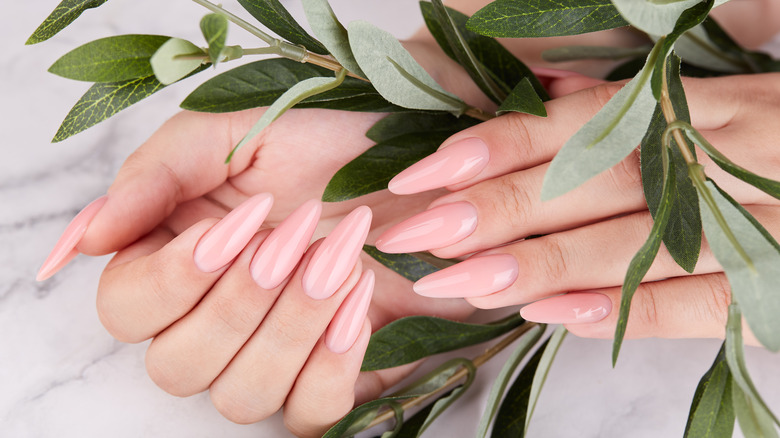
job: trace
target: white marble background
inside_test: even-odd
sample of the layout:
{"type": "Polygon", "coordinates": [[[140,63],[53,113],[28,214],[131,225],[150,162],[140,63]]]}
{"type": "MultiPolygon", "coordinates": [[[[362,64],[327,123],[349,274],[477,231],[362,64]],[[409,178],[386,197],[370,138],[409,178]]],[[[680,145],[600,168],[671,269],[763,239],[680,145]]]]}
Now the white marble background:
{"type": "MultiPolygon", "coordinates": [[[[197,22],[205,11],[188,0],[115,0],[94,11],[87,11],[77,25],[44,44],[25,48],[24,41],[59,0],[5,2],[0,18],[0,207],[0,369],[0,437],[289,437],[278,415],[262,423],[246,426],[234,425],[217,414],[206,394],[184,399],[172,397],[155,387],[145,373],[143,361],[146,344],[128,345],[112,340],[97,320],[94,304],[97,279],[107,259],[80,257],[50,281],[36,284],[33,276],[69,220],[88,202],[104,193],[125,157],[177,109],[177,105],[203,78],[169,88],[113,119],[60,144],[49,143],[63,117],[89,85],[52,76],[45,71],[61,55],[80,44],[104,36],[126,33],[160,33],[200,40],[197,22]]],[[[530,430],[534,437],[681,437],[694,388],[719,348],[719,340],[647,340],[626,342],[617,369],[610,367],[610,342],[568,338],[554,366],[530,430]]],[[[363,17],[405,36],[421,25],[415,0],[340,0],[331,2],[345,21],[363,17]]],[[[490,384],[501,360],[481,370],[477,391],[438,421],[428,436],[470,436],[475,429],[490,384]]],[[[780,356],[751,348],[747,356],[754,379],[775,411],[780,411],[780,356]]],[[[241,43],[241,30],[235,29],[231,41],[241,43]]],[[[224,6],[236,8],[236,1],[230,0],[224,6]]]]}

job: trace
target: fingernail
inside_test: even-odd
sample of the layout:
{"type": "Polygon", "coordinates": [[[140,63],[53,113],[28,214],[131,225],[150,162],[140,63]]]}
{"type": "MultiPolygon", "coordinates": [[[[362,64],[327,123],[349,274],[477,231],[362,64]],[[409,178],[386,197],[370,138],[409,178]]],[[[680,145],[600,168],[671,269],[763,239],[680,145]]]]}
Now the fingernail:
{"type": "Polygon", "coordinates": [[[354,210],[342,220],[316,250],[307,267],[302,280],[302,285],[306,294],[314,299],[324,299],[332,296],[335,292],[348,277],[356,262],[369,231],[372,217],[371,209],[366,206],[360,206],[354,210]]]}
{"type": "Polygon", "coordinates": [[[75,216],[66,228],[58,241],[40,269],[36,277],[36,281],[43,281],[49,278],[70,262],[79,253],[75,248],[84,236],[90,223],[105,204],[108,199],[106,194],[93,201],[89,204],[75,216]]]}
{"type": "Polygon", "coordinates": [[[497,254],[472,258],[431,274],[417,281],[413,286],[415,292],[422,296],[438,298],[461,298],[485,296],[509,287],[517,278],[519,270],[516,259],[508,254],[497,254]]]}
{"type": "Polygon", "coordinates": [[[263,193],[254,196],[245,201],[229,213],[217,223],[201,238],[194,251],[194,262],[197,268],[203,272],[213,272],[225,266],[239,254],[258,230],[267,216],[273,204],[273,196],[267,193],[263,193]]]}
{"type": "Polygon", "coordinates": [[[325,344],[328,349],[337,354],[343,353],[349,350],[356,341],[365,320],[369,307],[375,283],[375,273],[369,269],[364,272],[358,282],[338,309],[326,332],[325,344]]]}
{"type": "Polygon", "coordinates": [[[258,285],[264,289],[268,290],[276,288],[292,271],[298,263],[310,242],[322,212],[322,203],[318,200],[312,199],[300,206],[281,223],[264,241],[256,253],[250,265],[250,271],[253,278],[258,285]]]}
{"type": "Polygon", "coordinates": [[[553,324],[588,323],[600,321],[610,313],[612,306],[612,302],[607,296],[598,293],[576,292],[540,300],[523,307],[520,312],[523,318],[530,321],[553,324]]]}
{"type": "Polygon", "coordinates": [[[439,206],[423,212],[404,221],[392,227],[383,233],[376,241],[376,247],[381,251],[387,253],[401,253],[422,251],[446,247],[460,241],[468,236],[477,228],[477,210],[470,202],[458,202],[439,206]]]}
{"type": "Polygon", "coordinates": [[[388,187],[391,192],[400,195],[418,193],[465,181],[477,175],[487,164],[489,160],[489,152],[485,142],[478,138],[469,138],[457,142],[432,154],[411,166],[397,175],[389,182],[388,187]]]}

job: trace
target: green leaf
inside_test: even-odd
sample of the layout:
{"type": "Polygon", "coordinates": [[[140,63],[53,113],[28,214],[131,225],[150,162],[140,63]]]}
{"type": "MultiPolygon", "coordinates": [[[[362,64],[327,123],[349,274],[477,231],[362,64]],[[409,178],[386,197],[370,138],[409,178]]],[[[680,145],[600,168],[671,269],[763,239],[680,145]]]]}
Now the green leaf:
{"type": "Polygon", "coordinates": [[[424,253],[410,254],[390,254],[384,253],[372,246],[364,245],[363,250],[369,255],[383,265],[407,279],[414,282],[425,276],[444,268],[456,264],[456,260],[439,259],[429,254],[427,258],[424,253]]]}
{"type": "MultiPolygon", "coordinates": [[[[465,41],[478,62],[485,68],[492,79],[505,93],[509,93],[522,79],[527,78],[531,81],[539,97],[544,101],[549,100],[546,90],[528,67],[493,38],[487,37],[471,31],[467,27],[468,16],[451,8],[447,8],[449,18],[465,41]]],[[[433,5],[427,1],[421,1],[420,5],[424,20],[430,32],[445,53],[452,59],[458,62],[458,58],[449,43],[442,27],[434,17],[433,5]]]]}
{"type": "Polygon", "coordinates": [[[208,14],[202,18],[200,25],[201,30],[208,44],[208,52],[212,65],[216,66],[221,60],[222,54],[225,48],[228,30],[228,20],[223,14],[208,14]]]}
{"type": "MultiPolygon", "coordinates": [[[[66,117],[52,141],[58,142],[83,131],[111,117],[121,111],[155,93],[165,87],[154,76],[150,76],[114,83],[99,83],[92,86],[74,106],[66,117]]],[[[203,67],[192,73],[202,71],[203,67]]]]}
{"type": "Polygon", "coordinates": [[[342,83],[346,75],[346,70],[342,69],[336,78],[317,77],[307,79],[298,83],[285,92],[270,106],[267,109],[260,118],[227,157],[226,162],[230,161],[235,152],[248,143],[264,129],[293,106],[308,97],[319,94],[337,87],[342,83]]]}
{"type": "Polygon", "coordinates": [[[612,361],[614,366],[617,360],[627,326],[631,303],[634,294],[653,262],[658,252],[669,218],[672,202],[672,194],[675,190],[676,182],[675,164],[669,160],[669,147],[663,146],[661,152],[664,156],[663,161],[663,190],[657,212],[654,218],[654,223],[647,240],[631,260],[624,280],[621,292],[621,300],[618,320],[616,326],[613,347],[612,361]]]}
{"type": "MultiPolygon", "coordinates": [[[[721,190],[711,181],[706,181],[704,188],[708,190],[727,225],[737,238],[744,252],[744,256],[737,250],[707,203],[700,190],[700,204],[705,234],[714,255],[723,268],[731,286],[733,299],[739,303],[746,320],[755,336],[764,346],[773,351],[780,350],[780,306],[780,296],[777,292],[777,286],[780,282],[780,248],[767,232],[754,221],[747,218],[748,212],[738,207],[735,201],[724,196],[721,190]]],[[[737,371],[734,364],[729,362],[736,379],[737,371]]]]}
{"type": "Polygon", "coordinates": [[[701,68],[723,72],[734,73],[746,73],[750,72],[750,68],[741,58],[741,56],[736,56],[724,50],[715,43],[709,36],[703,24],[709,21],[715,23],[711,18],[707,18],[703,23],[691,29],[681,36],[675,45],[675,51],[685,62],[701,68]]]}
{"type": "Polygon", "coordinates": [[[350,437],[362,430],[371,423],[377,415],[380,408],[384,406],[388,406],[394,410],[396,415],[396,430],[400,429],[403,419],[403,412],[396,401],[411,398],[411,396],[401,397],[385,397],[365,403],[355,408],[327,431],[322,438],[343,438],[350,437]]]}
{"type": "Polygon", "coordinates": [[[730,384],[732,393],[733,407],[739,422],[740,428],[745,437],[778,438],[778,434],[773,422],[771,414],[747,394],[742,389],[733,379],[730,384]]]}
{"type": "Polygon", "coordinates": [[[372,335],[363,362],[362,371],[369,371],[394,367],[413,362],[432,355],[449,351],[484,342],[502,335],[525,322],[517,313],[509,317],[490,324],[475,324],[461,323],[428,316],[415,316],[399,319],[381,328],[372,335]]]}
{"type": "Polygon", "coordinates": [[[356,21],[349,24],[349,41],[358,64],[380,94],[392,103],[409,109],[448,111],[459,116],[467,110],[467,105],[457,97],[447,92],[437,84],[392,35],[364,21],[356,21]]]}
{"type": "MultiPolygon", "coordinates": [[[[333,72],[324,68],[283,58],[274,58],[254,62],[240,66],[219,75],[205,82],[189,95],[181,105],[183,109],[202,112],[219,113],[238,111],[271,105],[275,101],[286,91],[297,83],[309,78],[332,76],[333,72]]],[[[406,110],[388,102],[367,82],[348,76],[338,88],[310,97],[297,104],[297,108],[321,108],[368,112],[393,112],[406,110]]]]}
{"type": "Polygon", "coordinates": [[[354,57],[350,45],[347,31],[344,27],[338,20],[329,4],[327,0],[303,0],[302,2],[307,19],[315,35],[319,38],[330,53],[342,66],[359,76],[365,76],[354,57]]]}
{"type": "Polygon", "coordinates": [[[532,114],[543,117],[547,116],[546,109],[542,100],[540,99],[528,78],[524,78],[512,91],[506,99],[501,104],[496,113],[498,116],[508,112],[516,112],[532,114]]]}
{"type": "Polygon", "coordinates": [[[496,438],[521,438],[525,436],[526,418],[529,405],[529,400],[535,375],[544,353],[546,345],[539,348],[522,369],[508,391],[500,407],[493,426],[491,437],[496,438]]]}
{"type": "MultiPolygon", "coordinates": [[[[697,191],[688,177],[688,167],[675,140],[671,138],[671,157],[676,175],[676,183],[672,195],[673,201],[667,226],[663,236],[664,245],[677,263],[688,272],[692,273],[697,263],[701,246],[702,228],[697,191]]],[[[667,123],[659,105],[657,105],[650,126],[640,146],[642,183],[645,196],[651,215],[656,218],[663,188],[662,149],[662,139],[667,123]]],[[[684,90],[680,76],[680,59],[672,54],[669,58],[667,66],[670,99],[678,120],[689,121],[690,117],[684,90]]],[[[687,145],[692,156],[696,158],[696,151],[692,144],[687,145]]]]}
{"type": "MultiPolygon", "coordinates": [[[[650,35],[661,36],[670,34],[674,29],[677,22],[681,15],[685,10],[693,7],[703,1],[701,0],[679,0],[671,2],[644,1],[626,0],[611,0],[615,7],[626,21],[635,27],[650,35]]],[[[717,0],[715,3],[716,6],[728,0],[717,0]]]]}
{"type": "Polygon", "coordinates": [[[562,325],[557,327],[551,336],[542,347],[544,351],[534,374],[529,396],[528,406],[525,421],[524,431],[527,432],[531,420],[539,397],[542,389],[546,381],[550,369],[560,347],[568,332],[566,328],[562,325]]]}
{"type": "MultiPolygon", "coordinates": [[[[422,428],[426,423],[433,410],[435,404],[430,404],[419,411],[409,418],[404,421],[402,426],[398,432],[393,438],[417,438],[420,434],[422,428]]],[[[455,391],[463,386],[459,386],[445,393],[439,398],[445,398],[450,396],[455,391]]]]}
{"type": "Polygon", "coordinates": [[[517,38],[574,35],[615,28],[628,25],[609,0],[496,0],[475,13],[468,22],[468,27],[475,32],[488,36],[517,38]]]}
{"type": "MultiPolygon", "coordinates": [[[[780,425],[780,423],[777,418],[768,407],[763,399],[758,392],[748,372],[744,356],[744,349],[742,333],[742,316],[739,304],[733,300],[730,305],[726,329],[726,338],[724,344],[726,359],[731,371],[734,382],[744,393],[746,401],[751,403],[754,415],[769,417],[770,422],[780,425]]],[[[740,425],[742,426],[742,421],[740,418],[740,425]]],[[[739,409],[737,414],[740,415],[739,409]]]]}
{"type": "MultiPolygon", "coordinates": [[[[616,60],[631,58],[641,57],[643,61],[653,47],[651,46],[627,47],[601,46],[589,46],[575,45],[569,46],[557,47],[545,50],[542,54],[542,58],[546,61],[551,62],[565,62],[579,60],[597,59],[616,60]]],[[[628,77],[633,77],[639,69],[638,69],[628,77]]]]}
{"type": "Polygon", "coordinates": [[[238,0],[239,4],[245,8],[254,18],[281,37],[294,44],[302,45],[308,50],[320,54],[328,54],[327,49],[318,41],[307,33],[297,22],[278,0],[238,0]]]}
{"type": "Polygon", "coordinates": [[[746,71],[755,73],[762,72],[775,72],[780,71],[780,61],[774,59],[768,54],[761,52],[748,50],[736,43],[714,19],[709,17],[700,25],[706,33],[708,41],[721,50],[721,53],[729,55],[732,59],[736,59],[742,61],[743,67],[746,71]]]}
{"type": "MultiPolygon", "coordinates": [[[[476,436],[478,438],[483,438],[487,436],[488,430],[496,415],[501,401],[512,376],[522,361],[528,353],[538,341],[544,333],[546,326],[542,324],[534,327],[522,337],[517,346],[505,363],[495,380],[488,396],[488,400],[487,405],[479,423],[476,436]]],[[[547,344],[547,340],[540,347],[542,350],[547,344]]]]}
{"type": "Polygon", "coordinates": [[[164,85],[169,85],[185,77],[203,65],[203,50],[189,41],[177,38],[171,38],[164,43],[150,59],[151,66],[158,81],[164,85]]]}
{"type": "Polygon", "coordinates": [[[26,42],[27,45],[37,44],[49,39],[68,26],[80,16],[85,10],[99,7],[109,0],[63,0],[55,9],[33,33],[26,42]]]}
{"type": "Polygon", "coordinates": [[[326,187],[322,199],[326,202],[339,202],[386,189],[389,181],[396,175],[408,167],[437,150],[443,141],[455,133],[475,124],[474,119],[466,118],[456,119],[448,114],[399,113],[391,115],[379,122],[366,134],[378,143],[344,166],[335,174],[326,187]]]}
{"type": "Polygon", "coordinates": [[[171,37],[152,35],[121,35],[96,40],[83,45],[71,51],[60,58],[50,67],[49,72],[70,79],[92,82],[116,82],[145,77],[154,75],[149,61],[152,56],[171,37]]]}
{"type": "Polygon", "coordinates": [[[699,383],[694,394],[683,438],[730,438],[733,432],[735,417],[732,401],[732,378],[725,355],[725,344],[720,350],[710,369],[704,374],[699,383]]]}
{"type": "Polygon", "coordinates": [[[547,200],[557,197],[575,188],[587,180],[618,163],[634,150],[641,141],[650,123],[656,104],[650,85],[650,76],[661,45],[656,44],[641,72],[612,97],[602,109],[564,144],[552,161],[545,175],[542,190],[542,199],[547,200]]]}
{"type": "Polygon", "coordinates": [[[469,389],[473,382],[476,375],[476,367],[472,366],[465,382],[448,393],[437,399],[431,406],[431,408],[423,423],[419,428],[416,436],[420,437],[430,425],[434,421],[448,408],[464,394],[469,389]]]}

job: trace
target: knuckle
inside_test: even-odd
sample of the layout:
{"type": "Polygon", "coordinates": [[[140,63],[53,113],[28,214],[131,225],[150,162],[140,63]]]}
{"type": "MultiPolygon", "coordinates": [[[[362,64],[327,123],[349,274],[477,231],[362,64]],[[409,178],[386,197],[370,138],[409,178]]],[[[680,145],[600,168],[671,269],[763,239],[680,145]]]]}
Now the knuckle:
{"type": "Polygon", "coordinates": [[[702,308],[698,310],[702,313],[704,320],[717,321],[725,325],[728,313],[728,308],[731,302],[730,286],[725,275],[720,274],[702,276],[702,280],[704,284],[702,289],[705,291],[704,299],[700,301],[702,308]]]}
{"type": "Polygon", "coordinates": [[[116,298],[122,293],[110,285],[114,283],[107,279],[104,273],[99,283],[96,303],[96,307],[99,320],[109,334],[120,342],[129,343],[137,343],[143,341],[138,334],[134,332],[126,321],[124,305],[116,298]]]}
{"type": "Polygon", "coordinates": [[[535,151],[531,131],[525,121],[526,117],[521,114],[511,113],[499,118],[504,121],[507,126],[500,131],[508,137],[503,143],[511,146],[507,147],[507,151],[514,154],[513,159],[515,163],[525,163],[529,164],[537,161],[535,151]]]}
{"type": "Polygon", "coordinates": [[[510,176],[496,179],[497,191],[502,196],[485,196],[493,203],[490,209],[504,219],[502,222],[507,223],[513,228],[522,226],[527,223],[531,212],[532,199],[527,190],[522,186],[518,180],[510,176]]]}
{"type": "Polygon", "coordinates": [[[642,298],[638,300],[633,300],[635,304],[631,308],[630,317],[635,319],[639,326],[654,328],[659,326],[659,302],[660,296],[663,292],[652,283],[641,284],[635,298],[642,298]]]}
{"type": "Polygon", "coordinates": [[[620,190],[624,190],[635,187],[641,188],[642,184],[641,177],[639,156],[635,153],[631,153],[617,164],[611,167],[607,172],[608,175],[613,185],[620,190]]]}
{"type": "Polygon", "coordinates": [[[189,379],[183,379],[181,370],[172,365],[166,355],[155,348],[153,343],[147,351],[145,359],[145,365],[147,373],[150,378],[159,388],[172,395],[180,397],[185,397],[193,395],[201,391],[206,388],[195,389],[186,381],[189,379]]]}
{"type": "Polygon", "coordinates": [[[547,287],[560,281],[567,276],[568,270],[568,261],[567,250],[560,237],[554,234],[543,237],[544,243],[541,253],[536,259],[538,266],[537,272],[544,273],[540,277],[547,287]]]}
{"type": "Polygon", "coordinates": [[[264,399],[262,405],[253,405],[250,397],[243,396],[238,392],[245,392],[246,390],[235,391],[225,387],[224,385],[216,384],[212,385],[209,393],[212,403],[218,412],[224,417],[232,422],[239,424],[249,424],[257,422],[269,417],[281,408],[282,402],[273,402],[270,397],[264,399]]]}
{"type": "Polygon", "coordinates": [[[243,336],[250,334],[257,328],[258,322],[255,316],[254,307],[250,305],[242,300],[217,294],[216,293],[210,306],[210,311],[216,320],[236,335],[243,336]]]}

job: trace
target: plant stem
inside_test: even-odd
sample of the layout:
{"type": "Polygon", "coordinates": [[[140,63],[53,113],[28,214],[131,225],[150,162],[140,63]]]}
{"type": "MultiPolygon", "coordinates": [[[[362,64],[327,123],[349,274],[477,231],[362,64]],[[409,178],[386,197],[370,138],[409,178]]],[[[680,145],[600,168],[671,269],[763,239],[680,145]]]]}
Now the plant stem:
{"type": "MultiPolygon", "coordinates": [[[[538,324],[531,322],[525,322],[500,341],[472,360],[474,367],[478,368],[502,351],[516,340],[538,324]]],[[[464,367],[455,372],[438,390],[432,392],[409,400],[400,405],[402,410],[406,411],[423,403],[433,397],[447,390],[456,383],[468,375],[469,370],[464,367]]],[[[394,411],[390,410],[378,415],[364,430],[368,429],[395,417],[394,411]]]]}

